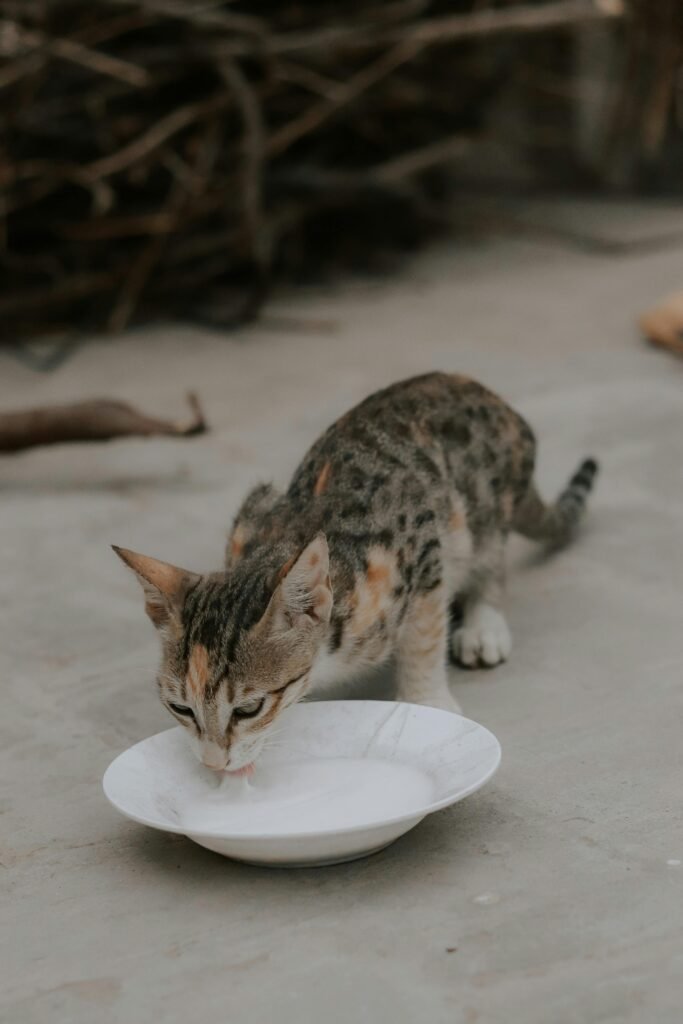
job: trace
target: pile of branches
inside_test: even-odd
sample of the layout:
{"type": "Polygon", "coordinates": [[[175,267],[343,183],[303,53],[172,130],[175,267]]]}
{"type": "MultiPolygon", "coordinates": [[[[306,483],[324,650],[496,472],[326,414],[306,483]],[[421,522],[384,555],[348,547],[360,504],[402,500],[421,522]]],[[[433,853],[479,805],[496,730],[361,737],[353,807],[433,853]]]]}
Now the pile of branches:
{"type": "Polygon", "coordinates": [[[551,0],[497,3],[474,0],[358,0],[341,5],[330,0],[265,0],[260,5],[181,0],[5,0],[0,5],[0,205],[0,318],[3,339],[105,328],[117,331],[140,319],[180,317],[229,324],[255,316],[275,278],[306,274],[328,263],[371,264],[378,254],[415,245],[441,218],[445,200],[443,171],[471,147],[480,130],[490,97],[506,85],[505,71],[519,42],[539,33],[561,36],[568,27],[620,14],[619,0],[551,0]]]}

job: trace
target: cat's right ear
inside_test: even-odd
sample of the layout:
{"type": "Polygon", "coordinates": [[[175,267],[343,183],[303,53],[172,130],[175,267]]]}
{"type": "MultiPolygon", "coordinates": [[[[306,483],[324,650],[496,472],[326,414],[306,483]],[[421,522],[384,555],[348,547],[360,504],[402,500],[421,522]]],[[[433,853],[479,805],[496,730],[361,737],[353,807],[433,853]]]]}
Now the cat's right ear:
{"type": "Polygon", "coordinates": [[[199,576],[170,564],[112,544],[114,551],[128,567],[134,571],[145,592],[145,609],[148,616],[157,628],[163,628],[173,613],[180,610],[189,589],[199,580],[199,576]]]}
{"type": "Polygon", "coordinates": [[[279,581],[271,600],[267,614],[274,616],[274,621],[288,629],[304,626],[324,625],[329,622],[333,603],[333,595],[330,581],[328,544],[324,534],[320,533],[293,559],[280,569],[279,581]]]}

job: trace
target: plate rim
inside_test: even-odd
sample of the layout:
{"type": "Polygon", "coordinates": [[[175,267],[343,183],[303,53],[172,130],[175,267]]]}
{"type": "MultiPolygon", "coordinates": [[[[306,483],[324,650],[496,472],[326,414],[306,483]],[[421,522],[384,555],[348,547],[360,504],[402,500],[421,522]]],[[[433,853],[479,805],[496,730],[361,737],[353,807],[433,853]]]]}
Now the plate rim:
{"type": "Polygon", "coordinates": [[[419,809],[369,823],[340,828],[292,833],[244,833],[237,835],[216,830],[188,831],[179,826],[160,824],[123,808],[107,790],[107,777],[120,759],[139,746],[166,733],[184,731],[182,725],[174,726],[142,739],[116,756],[107,767],[102,778],[102,789],[107,800],[117,811],[130,820],[164,832],[192,837],[196,836],[235,842],[249,842],[260,841],[269,842],[320,839],[378,829],[417,818],[416,824],[427,816],[464,799],[487,784],[500,767],[502,756],[501,744],[496,735],[484,725],[461,714],[404,701],[360,700],[337,700],[331,701],[320,700],[305,703],[314,704],[345,704],[400,705],[452,715],[484,732],[493,741],[494,763],[486,774],[458,793],[448,795],[419,809]]]}

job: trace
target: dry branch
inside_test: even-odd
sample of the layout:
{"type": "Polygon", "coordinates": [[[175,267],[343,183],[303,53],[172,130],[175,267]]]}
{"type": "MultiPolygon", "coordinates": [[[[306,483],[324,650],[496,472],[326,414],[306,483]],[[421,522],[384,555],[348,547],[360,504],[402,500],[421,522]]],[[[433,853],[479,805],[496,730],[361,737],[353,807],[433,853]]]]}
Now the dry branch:
{"type": "MultiPolygon", "coordinates": [[[[45,55],[53,55],[81,65],[98,74],[110,76],[126,84],[138,88],[142,88],[150,84],[150,77],[145,70],[131,63],[89,48],[74,40],[48,37],[41,33],[24,29],[16,22],[6,20],[0,22],[0,33],[12,33],[18,46],[25,46],[31,51],[36,50],[45,55]]],[[[32,68],[34,62],[29,58],[25,63],[32,68]]]]}
{"type": "MultiPolygon", "coordinates": [[[[352,24],[331,26],[309,32],[276,35],[268,39],[268,52],[279,55],[352,46],[366,48],[408,40],[421,47],[433,44],[444,44],[476,37],[499,35],[510,33],[534,33],[623,15],[623,0],[557,0],[544,5],[532,4],[515,5],[507,9],[492,8],[441,17],[425,18],[402,26],[373,28],[366,25],[352,24]]],[[[228,44],[225,49],[234,56],[249,53],[247,42],[228,44]]]]}
{"type": "Polygon", "coordinates": [[[68,405],[49,406],[8,413],[0,413],[0,452],[9,453],[33,447],[68,442],[99,441],[128,436],[164,436],[187,437],[205,432],[208,427],[196,395],[189,393],[190,416],[186,419],[174,421],[148,416],[126,403],[109,399],[92,400],[68,405]]]}

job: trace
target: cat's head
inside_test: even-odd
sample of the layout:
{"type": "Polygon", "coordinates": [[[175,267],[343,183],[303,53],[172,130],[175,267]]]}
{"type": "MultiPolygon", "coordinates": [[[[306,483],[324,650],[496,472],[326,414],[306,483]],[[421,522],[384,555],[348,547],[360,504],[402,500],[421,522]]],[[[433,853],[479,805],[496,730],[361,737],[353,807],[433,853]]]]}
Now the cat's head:
{"type": "Polygon", "coordinates": [[[281,712],[307,692],[312,665],[325,638],[333,601],[329,577],[329,557],[325,537],[321,534],[276,571],[261,571],[253,560],[231,571],[201,576],[126,549],[113,548],[135,573],[144,589],[146,612],[160,633],[163,654],[157,680],[161,701],[173,717],[187,729],[199,758],[207,767],[237,771],[257,759],[281,712]]]}

